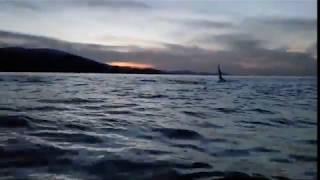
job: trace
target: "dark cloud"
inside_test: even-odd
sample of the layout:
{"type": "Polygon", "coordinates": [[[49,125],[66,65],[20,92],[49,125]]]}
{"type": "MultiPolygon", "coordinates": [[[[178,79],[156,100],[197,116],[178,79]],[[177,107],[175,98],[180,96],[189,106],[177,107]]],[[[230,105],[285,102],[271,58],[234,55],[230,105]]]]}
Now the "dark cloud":
{"type": "Polygon", "coordinates": [[[175,20],[171,20],[169,21],[174,22],[182,24],[182,25],[194,28],[231,28],[235,25],[230,22],[217,21],[201,19],[177,19],[175,20]]]}
{"type": "Polygon", "coordinates": [[[4,46],[5,43],[5,46],[11,45],[9,46],[19,46],[37,48],[41,47],[52,48],[58,47],[62,48],[66,48],[69,44],[63,41],[57,40],[52,38],[48,38],[40,36],[38,36],[23,34],[12,32],[4,31],[0,31],[0,41],[4,42],[1,44],[0,45],[4,46]]]}
{"type": "Polygon", "coordinates": [[[104,45],[104,46],[96,44],[88,44],[74,43],[61,40],[57,39],[40,36],[31,35],[27,34],[15,33],[17,32],[1,31],[0,29],[0,47],[15,46],[19,46],[33,48],[50,48],[68,51],[72,50],[76,51],[81,49],[84,48],[90,50],[121,50],[126,49],[124,50],[133,49],[137,49],[137,47],[133,46],[108,46],[104,45]]]}
{"type": "Polygon", "coordinates": [[[286,31],[316,31],[317,24],[317,20],[315,19],[306,19],[292,18],[270,17],[268,18],[253,18],[247,19],[244,23],[248,24],[253,23],[251,24],[256,24],[266,26],[270,26],[274,28],[279,28],[286,31]]]}
{"type": "MultiPolygon", "coordinates": [[[[284,50],[276,50],[261,48],[251,48],[258,45],[249,45],[250,51],[245,49],[217,51],[208,50],[194,46],[193,47],[174,44],[163,44],[167,48],[161,49],[147,49],[139,48],[138,50],[118,51],[116,46],[105,46],[93,44],[88,44],[74,43],[48,38],[3,31],[0,31],[0,44],[7,46],[40,47],[43,48],[52,48],[61,50],[87,57],[99,61],[104,62],[132,60],[144,63],[149,63],[154,65],[158,68],[166,70],[188,70],[210,72],[216,72],[216,68],[217,64],[222,64],[224,71],[232,74],[247,75],[316,75],[316,60],[307,53],[300,53],[288,52],[284,50]]],[[[229,38],[221,38],[224,40],[229,38]]],[[[124,48],[131,48],[129,47],[121,47],[124,48]]]]}
{"type": "Polygon", "coordinates": [[[250,50],[260,48],[262,48],[263,44],[265,41],[257,39],[252,36],[248,34],[240,33],[234,33],[232,34],[225,34],[213,36],[212,38],[208,38],[209,42],[211,41],[220,43],[225,45],[234,50],[250,50]]]}
{"type": "Polygon", "coordinates": [[[250,51],[256,49],[264,48],[264,44],[268,43],[267,42],[266,40],[261,40],[256,38],[251,35],[243,33],[233,33],[217,35],[205,34],[205,33],[193,39],[192,41],[197,43],[210,45],[211,44],[217,44],[220,46],[224,47],[224,49],[227,49],[235,51],[250,51]]]}

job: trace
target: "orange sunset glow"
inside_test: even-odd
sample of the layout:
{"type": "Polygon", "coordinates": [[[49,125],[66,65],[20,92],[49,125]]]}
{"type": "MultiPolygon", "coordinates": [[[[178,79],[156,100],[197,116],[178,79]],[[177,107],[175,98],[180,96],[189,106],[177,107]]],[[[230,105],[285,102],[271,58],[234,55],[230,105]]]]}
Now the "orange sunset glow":
{"type": "Polygon", "coordinates": [[[143,69],[146,68],[153,68],[153,66],[149,64],[140,63],[132,62],[128,62],[122,61],[120,62],[112,62],[108,63],[109,65],[116,66],[124,67],[139,68],[143,69]]]}

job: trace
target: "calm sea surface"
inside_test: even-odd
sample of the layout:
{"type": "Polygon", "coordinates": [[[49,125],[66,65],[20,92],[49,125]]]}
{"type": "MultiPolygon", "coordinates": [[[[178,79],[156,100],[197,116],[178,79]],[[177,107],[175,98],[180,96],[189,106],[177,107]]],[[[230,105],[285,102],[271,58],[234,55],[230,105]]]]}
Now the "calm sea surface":
{"type": "Polygon", "coordinates": [[[275,180],[277,176],[295,179],[316,179],[317,135],[317,86],[315,77],[253,77],[225,76],[230,82],[218,83],[215,76],[128,75],[114,74],[68,74],[0,73],[0,179],[51,179],[155,179],[159,177],[174,177],[174,176],[209,179],[219,178],[229,173],[245,173],[249,175],[259,174],[275,180]]]}

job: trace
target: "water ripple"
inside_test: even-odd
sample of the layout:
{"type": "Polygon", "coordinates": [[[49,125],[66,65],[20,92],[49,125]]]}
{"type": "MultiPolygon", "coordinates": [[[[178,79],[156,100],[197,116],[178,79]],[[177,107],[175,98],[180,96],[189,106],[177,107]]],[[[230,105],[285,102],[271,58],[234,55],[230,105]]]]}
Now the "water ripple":
{"type": "Polygon", "coordinates": [[[141,180],[158,179],[219,179],[223,180],[240,179],[316,179],[317,175],[316,165],[317,155],[317,89],[316,78],[306,77],[246,77],[228,76],[229,83],[217,83],[215,77],[209,76],[97,74],[20,74],[0,74],[0,179],[88,179],[92,180],[115,179],[137,179],[141,180]]]}

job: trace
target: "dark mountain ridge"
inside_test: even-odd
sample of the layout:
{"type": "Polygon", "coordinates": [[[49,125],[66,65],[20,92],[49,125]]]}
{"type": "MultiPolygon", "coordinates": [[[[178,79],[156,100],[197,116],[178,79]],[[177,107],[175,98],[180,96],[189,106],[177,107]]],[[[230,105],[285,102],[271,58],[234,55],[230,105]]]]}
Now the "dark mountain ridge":
{"type": "Polygon", "coordinates": [[[5,72],[71,72],[78,73],[76,72],[87,73],[124,73],[147,74],[161,74],[165,72],[156,69],[148,68],[144,69],[127,67],[123,67],[113,66],[106,64],[100,63],[90,59],[75,55],[62,51],[51,49],[32,49],[17,47],[9,47],[5,48],[0,48],[0,71],[5,72]]]}

